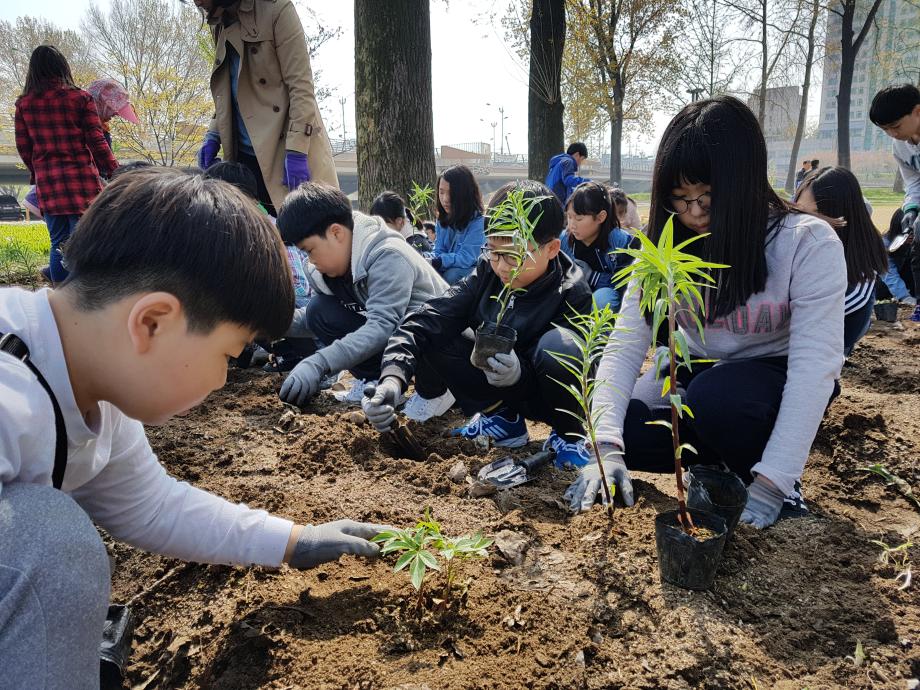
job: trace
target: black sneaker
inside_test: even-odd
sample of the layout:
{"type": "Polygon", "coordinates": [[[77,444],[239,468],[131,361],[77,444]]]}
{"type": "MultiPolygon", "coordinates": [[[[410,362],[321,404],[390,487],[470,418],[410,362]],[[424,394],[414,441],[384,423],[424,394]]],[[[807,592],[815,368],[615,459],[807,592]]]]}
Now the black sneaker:
{"type": "Polygon", "coordinates": [[[797,480],[794,484],[793,490],[784,500],[783,506],[777,519],[796,518],[804,517],[809,515],[809,510],[801,492],[801,482],[797,480]]]}

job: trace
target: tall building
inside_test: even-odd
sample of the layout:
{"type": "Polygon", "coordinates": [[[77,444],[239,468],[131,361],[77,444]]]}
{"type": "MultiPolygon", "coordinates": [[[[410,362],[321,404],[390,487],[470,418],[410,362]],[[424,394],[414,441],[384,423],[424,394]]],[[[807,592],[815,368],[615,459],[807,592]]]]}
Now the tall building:
{"type": "MultiPolygon", "coordinates": [[[[780,87],[767,87],[766,94],[765,115],[762,129],[767,142],[789,140],[793,138],[797,121],[801,99],[799,86],[782,86],[780,87]]],[[[747,106],[757,115],[759,111],[760,101],[760,90],[756,89],[754,93],[748,98],[747,106]]]]}
{"type": "MultiPolygon", "coordinates": [[[[907,0],[883,0],[878,11],[875,24],[868,33],[856,60],[851,93],[850,126],[851,151],[864,151],[884,149],[891,143],[882,132],[869,121],[869,107],[876,92],[888,84],[920,81],[920,29],[920,7],[907,0]]],[[[827,21],[827,50],[822,87],[818,139],[822,148],[835,148],[837,135],[837,96],[840,78],[841,19],[838,14],[829,11],[827,21]]],[[[861,26],[865,16],[865,9],[857,11],[856,22],[861,26]]],[[[858,0],[861,9],[867,4],[866,0],[858,0]]]]}

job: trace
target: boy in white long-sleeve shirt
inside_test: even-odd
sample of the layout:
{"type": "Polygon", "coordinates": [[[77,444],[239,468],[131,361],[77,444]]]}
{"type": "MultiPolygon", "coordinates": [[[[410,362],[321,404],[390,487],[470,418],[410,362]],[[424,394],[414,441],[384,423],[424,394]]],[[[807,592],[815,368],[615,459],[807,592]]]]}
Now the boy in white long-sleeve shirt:
{"type": "Polygon", "coordinates": [[[153,552],[201,562],[309,568],[347,553],[374,556],[378,548],[367,541],[380,527],[348,521],[306,527],[229,501],[170,477],[149,447],[142,424],[158,424],[194,407],[226,381],[227,363],[257,334],[276,338],[287,329],[293,310],[293,287],[281,242],[270,222],[238,191],[225,183],[166,169],[139,170],[112,182],[84,215],[66,250],[70,279],[61,289],[32,292],[14,288],[0,290],[0,332],[6,336],[0,357],[0,659],[17,662],[4,665],[4,680],[12,687],[79,688],[99,686],[98,649],[108,602],[110,566],[93,521],[117,539],[153,552]]]}
{"type": "MultiPolygon", "coordinates": [[[[889,252],[893,252],[903,245],[910,234],[914,239],[911,249],[911,267],[915,286],[920,285],[920,206],[920,89],[910,83],[883,88],[874,96],[870,110],[870,119],[893,139],[892,150],[904,182],[905,195],[902,207],[901,232],[898,236],[890,238],[889,252]]],[[[920,304],[909,319],[915,323],[920,323],[920,304]]]]}

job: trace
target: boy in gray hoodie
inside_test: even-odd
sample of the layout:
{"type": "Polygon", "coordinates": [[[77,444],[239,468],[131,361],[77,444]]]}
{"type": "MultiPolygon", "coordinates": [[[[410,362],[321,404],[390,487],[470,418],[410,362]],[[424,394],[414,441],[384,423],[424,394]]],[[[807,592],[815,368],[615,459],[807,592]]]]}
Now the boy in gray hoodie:
{"type": "MultiPolygon", "coordinates": [[[[446,291],[447,285],[437,272],[396,232],[388,228],[382,219],[352,211],[349,200],[340,190],[324,184],[306,182],[287,196],[278,216],[277,226],[285,243],[296,246],[310,254],[307,278],[315,295],[307,306],[296,311],[289,335],[313,337],[324,346],[297,365],[288,376],[280,391],[281,400],[301,406],[318,392],[324,377],[347,369],[356,378],[344,401],[360,402],[364,386],[379,377],[382,352],[390,337],[407,314],[446,291]]],[[[454,401],[448,392],[437,402],[442,414],[454,401]]]]}

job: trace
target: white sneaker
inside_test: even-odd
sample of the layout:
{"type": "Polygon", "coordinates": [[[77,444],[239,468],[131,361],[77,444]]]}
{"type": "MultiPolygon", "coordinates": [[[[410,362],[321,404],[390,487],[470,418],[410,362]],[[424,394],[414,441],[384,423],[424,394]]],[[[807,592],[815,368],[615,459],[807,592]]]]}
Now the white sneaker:
{"type": "Polygon", "coordinates": [[[449,390],[443,394],[433,399],[428,399],[421,397],[418,393],[414,393],[407,401],[402,411],[409,419],[420,422],[424,422],[434,417],[441,416],[451,408],[455,401],[455,398],[449,390]]]}
{"type": "Polygon", "coordinates": [[[332,394],[337,401],[352,404],[361,404],[365,387],[369,384],[377,385],[377,381],[368,381],[361,379],[354,379],[351,384],[350,388],[343,390],[333,391],[332,394]]]}

